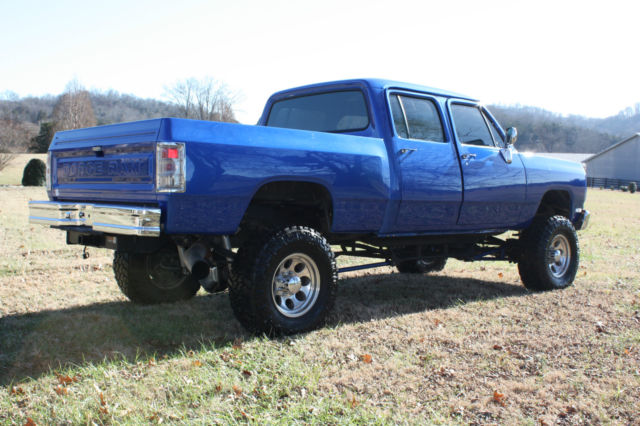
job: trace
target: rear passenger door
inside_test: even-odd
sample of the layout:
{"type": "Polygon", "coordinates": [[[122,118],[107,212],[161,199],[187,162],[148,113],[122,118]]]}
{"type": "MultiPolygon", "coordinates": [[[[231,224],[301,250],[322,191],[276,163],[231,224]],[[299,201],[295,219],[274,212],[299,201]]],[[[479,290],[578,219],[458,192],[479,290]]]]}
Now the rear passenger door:
{"type": "Polygon", "coordinates": [[[526,178],[523,164],[518,154],[512,157],[506,153],[502,132],[493,118],[488,112],[474,103],[462,101],[449,101],[449,109],[460,158],[464,188],[463,202],[458,221],[459,229],[468,230],[488,229],[494,227],[508,227],[518,224],[526,195],[526,178]]]}
{"type": "Polygon", "coordinates": [[[461,173],[452,136],[443,122],[445,101],[436,97],[401,91],[390,91],[387,95],[390,112],[394,126],[393,145],[397,171],[400,182],[401,200],[398,207],[395,223],[390,231],[402,233],[449,230],[455,228],[462,199],[461,173]]]}

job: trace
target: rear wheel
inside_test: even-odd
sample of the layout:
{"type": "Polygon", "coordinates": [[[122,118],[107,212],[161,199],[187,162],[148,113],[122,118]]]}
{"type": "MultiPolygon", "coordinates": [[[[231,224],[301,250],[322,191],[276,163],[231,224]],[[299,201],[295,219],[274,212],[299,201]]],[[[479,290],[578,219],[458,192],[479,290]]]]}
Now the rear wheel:
{"type": "Polygon", "coordinates": [[[399,272],[404,273],[417,273],[421,274],[425,273],[442,271],[446,264],[447,259],[443,257],[439,258],[422,259],[403,261],[399,262],[396,266],[399,272]]]}
{"type": "Polygon", "coordinates": [[[188,299],[194,296],[200,287],[200,283],[189,275],[184,274],[175,246],[168,245],[153,253],[146,254],[115,251],[113,264],[115,277],[120,290],[134,303],[148,304],[171,302],[188,299]]]}
{"type": "Polygon", "coordinates": [[[528,289],[538,291],[564,288],[572,284],[577,272],[579,264],[579,246],[576,231],[572,224],[565,216],[553,216],[552,217],[536,219],[532,225],[521,236],[522,251],[518,265],[519,272],[523,283],[528,289]]]}
{"type": "Polygon", "coordinates": [[[275,335],[299,333],[315,328],[322,324],[334,303],[337,289],[337,270],[334,256],[328,243],[317,231],[306,227],[289,227],[274,234],[265,234],[261,237],[249,240],[240,249],[231,267],[229,291],[231,306],[237,318],[243,326],[253,332],[275,335]]]}

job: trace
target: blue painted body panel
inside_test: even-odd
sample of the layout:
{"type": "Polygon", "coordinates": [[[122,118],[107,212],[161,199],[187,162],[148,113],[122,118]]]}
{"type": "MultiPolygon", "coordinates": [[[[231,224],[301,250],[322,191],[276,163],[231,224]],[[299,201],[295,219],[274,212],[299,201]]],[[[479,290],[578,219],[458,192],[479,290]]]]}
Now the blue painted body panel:
{"type": "MultiPolygon", "coordinates": [[[[422,98],[433,102],[443,123],[443,133],[445,142],[436,142],[406,139],[400,137],[393,132],[389,132],[393,156],[396,164],[396,175],[401,194],[393,227],[383,231],[396,233],[440,231],[452,231],[457,228],[456,223],[462,203],[462,182],[460,168],[451,130],[446,124],[445,106],[446,98],[431,95],[431,93],[410,91],[395,84],[391,86],[380,85],[386,94],[385,99],[391,93],[418,95],[422,98]]],[[[386,116],[391,117],[391,110],[387,108],[386,116]]],[[[392,130],[392,123],[388,119],[387,125],[392,130]]]]}
{"type": "Polygon", "coordinates": [[[516,227],[520,222],[520,216],[526,202],[526,178],[523,164],[518,155],[515,155],[511,164],[505,162],[498,148],[475,146],[465,146],[463,151],[477,155],[476,157],[462,162],[462,166],[464,181],[464,203],[458,222],[462,229],[472,229],[479,226],[496,226],[500,225],[510,228],[516,227]]]}
{"type": "Polygon", "coordinates": [[[571,195],[574,209],[583,206],[585,190],[585,172],[579,164],[517,154],[510,166],[505,164],[497,149],[463,146],[456,140],[447,106],[451,99],[476,102],[469,97],[426,87],[383,80],[362,79],[318,84],[276,93],[268,101],[257,126],[168,118],[105,126],[57,133],[51,146],[54,189],[48,193],[52,200],[158,205],[162,210],[163,231],[167,233],[230,234],[235,232],[254,194],[265,184],[278,181],[299,181],[316,183],[326,188],[332,199],[333,210],[332,232],[403,235],[491,232],[522,228],[531,220],[544,193],[550,189],[567,190],[571,195]],[[363,90],[369,111],[370,125],[365,129],[347,134],[338,134],[265,127],[271,105],[278,100],[317,92],[354,89],[363,90]],[[430,97],[437,103],[443,122],[446,142],[429,142],[403,139],[394,134],[387,98],[390,91],[401,91],[430,97]],[[159,193],[155,191],[155,144],[160,141],[186,143],[186,191],[182,193],[159,193]],[[462,152],[473,152],[477,156],[467,165],[459,161],[462,152]],[[407,155],[398,154],[404,149],[416,149],[407,155]]]}
{"type": "Polygon", "coordinates": [[[172,194],[167,216],[167,228],[169,232],[194,232],[231,233],[235,231],[253,195],[264,184],[277,181],[301,181],[318,183],[324,186],[332,196],[334,209],[333,232],[363,232],[380,229],[382,224],[389,192],[390,175],[385,145],[383,139],[285,129],[177,119],[164,119],[159,139],[171,141],[188,141],[187,154],[187,194],[172,194]]]}
{"type": "Polygon", "coordinates": [[[565,191],[570,195],[572,205],[571,209],[573,213],[572,222],[577,217],[576,209],[583,208],[586,196],[586,179],[584,169],[580,163],[557,159],[543,157],[525,153],[519,155],[526,169],[527,175],[527,195],[524,209],[521,215],[521,221],[525,226],[534,215],[541,200],[545,193],[551,190],[560,190],[565,191]]]}

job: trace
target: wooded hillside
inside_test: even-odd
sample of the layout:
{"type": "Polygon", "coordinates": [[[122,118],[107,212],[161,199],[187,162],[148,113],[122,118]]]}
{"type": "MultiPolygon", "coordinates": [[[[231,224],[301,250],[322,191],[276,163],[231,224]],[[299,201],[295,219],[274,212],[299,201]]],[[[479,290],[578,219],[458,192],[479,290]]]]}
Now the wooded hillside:
{"type": "Polygon", "coordinates": [[[635,116],[635,127],[629,123],[631,118],[620,115],[603,119],[592,119],[579,116],[573,116],[565,117],[539,108],[523,106],[502,106],[494,105],[488,107],[504,128],[515,126],[518,130],[518,137],[517,146],[520,151],[546,152],[587,153],[597,153],[627,136],[640,130],[640,114],[635,116]]]}
{"type": "MultiPolygon", "coordinates": [[[[602,119],[587,118],[580,116],[565,116],[534,107],[493,105],[488,107],[505,129],[513,125],[518,128],[519,137],[517,145],[521,151],[549,152],[592,153],[598,152],[633,133],[640,132],[640,103],[633,108],[622,110],[618,115],[602,119]]],[[[0,98],[0,152],[26,152],[33,144],[32,139],[42,131],[41,124],[53,120],[54,109],[60,98],[55,96],[30,97],[20,98],[10,94],[0,98]]],[[[184,107],[176,104],[153,99],[145,99],[111,90],[106,92],[88,91],[97,125],[139,120],[168,116],[185,117],[184,107]]]]}
{"type": "Polygon", "coordinates": [[[237,95],[223,83],[210,77],[206,77],[202,79],[190,78],[178,81],[172,86],[166,88],[169,103],[153,99],[145,99],[111,90],[105,92],[87,91],[75,78],[68,83],[64,93],[58,96],[27,97],[21,98],[10,92],[0,95],[0,153],[37,152],[46,152],[55,132],[63,130],[162,117],[177,117],[216,121],[235,122],[234,105],[237,95]]]}
{"type": "MultiPolygon", "coordinates": [[[[31,144],[31,139],[37,136],[41,123],[53,120],[53,110],[59,98],[52,96],[16,98],[0,100],[0,152],[26,152],[31,144]]],[[[112,91],[107,92],[90,92],[90,98],[95,116],[96,124],[100,125],[168,116],[179,116],[178,107],[168,103],[152,99],[144,99],[112,91]]]]}

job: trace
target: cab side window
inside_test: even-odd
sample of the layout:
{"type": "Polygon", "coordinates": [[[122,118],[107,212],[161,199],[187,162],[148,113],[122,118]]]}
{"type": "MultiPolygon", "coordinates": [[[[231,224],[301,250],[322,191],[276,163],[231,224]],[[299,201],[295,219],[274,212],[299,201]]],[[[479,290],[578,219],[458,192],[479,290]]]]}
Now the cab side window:
{"type": "Polygon", "coordinates": [[[392,94],[390,97],[390,103],[393,120],[397,135],[402,138],[413,139],[436,142],[445,142],[444,131],[437,108],[432,100],[402,95],[392,94]]]}
{"type": "Polygon", "coordinates": [[[409,137],[404,115],[399,101],[397,95],[391,95],[390,98],[390,103],[392,115],[393,120],[397,135],[402,138],[408,139],[409,137]]]}
{"type": "Polygon", "coordinates": [[[476,106],[457,104],[452,104],[451,108],[456,134],[460,143],[469,145],[488,146],[494,147],[493,139],[484,117],[481,112],[476,106]]]}

